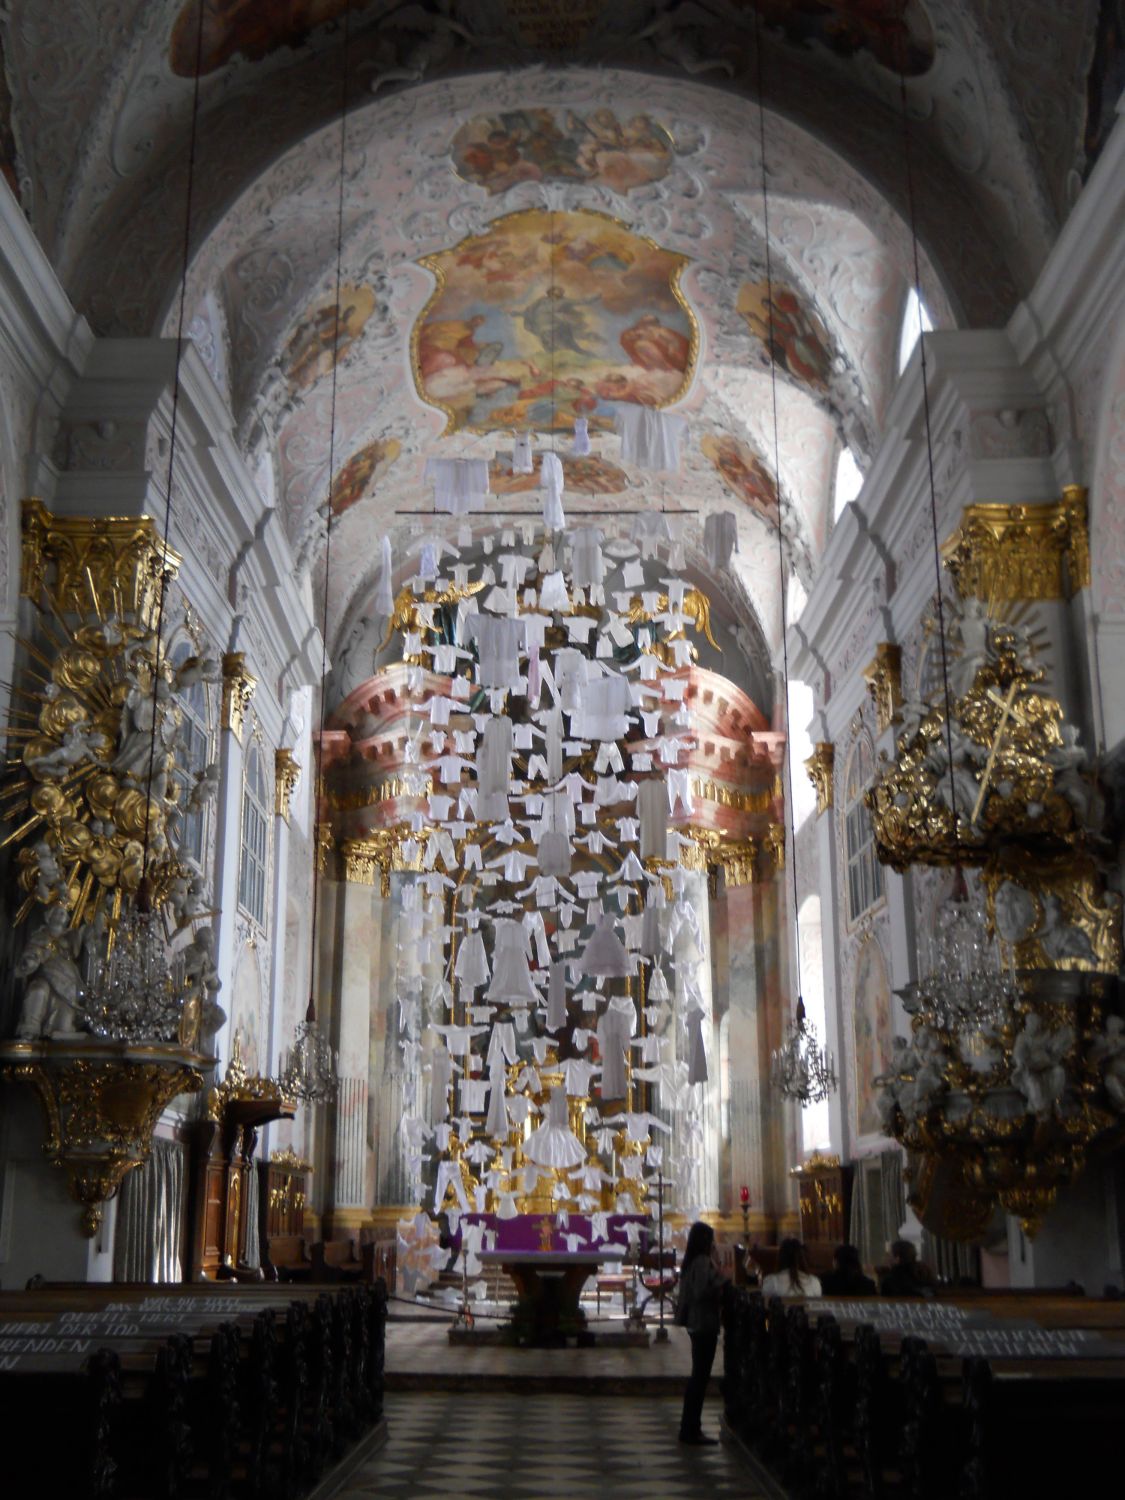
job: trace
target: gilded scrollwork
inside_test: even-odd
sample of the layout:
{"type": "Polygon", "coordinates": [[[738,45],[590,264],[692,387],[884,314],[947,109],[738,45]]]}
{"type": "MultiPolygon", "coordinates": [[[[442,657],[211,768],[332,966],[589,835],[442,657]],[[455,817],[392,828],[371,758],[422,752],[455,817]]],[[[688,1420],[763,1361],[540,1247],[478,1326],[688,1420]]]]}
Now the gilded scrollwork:
{"type": "Polygon", "coordinates": [[[804,761],[806,772],[815,790],[817,811],[818,816],[832,808],[834,797],[834,745],[830,742],[816,742],[813,754],[804,761]]]}

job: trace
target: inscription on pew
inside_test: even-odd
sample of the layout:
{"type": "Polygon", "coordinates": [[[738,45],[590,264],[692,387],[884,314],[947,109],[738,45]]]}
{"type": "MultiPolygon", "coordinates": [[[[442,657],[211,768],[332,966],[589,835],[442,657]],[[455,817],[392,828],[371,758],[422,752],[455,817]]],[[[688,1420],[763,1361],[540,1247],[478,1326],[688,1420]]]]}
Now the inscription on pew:
{"type": "Polygon", "coordinates": [[[810,1299],[808,1306],[809,1317],[831,1314],[842,1323],[868,1323],[882,1334],[914,1334],[926,1337],[932,1351],[964,1356],[976,1355],[992,1358],[1125,1358],[1125,1342],[1115,1341],[1092,1329],[1048,1329],[1032,1321],[1017,1323],[997,1319],[991,1311],[949,1304],[912,1301],[854,1301],[835,1299],[810,1299]]]}

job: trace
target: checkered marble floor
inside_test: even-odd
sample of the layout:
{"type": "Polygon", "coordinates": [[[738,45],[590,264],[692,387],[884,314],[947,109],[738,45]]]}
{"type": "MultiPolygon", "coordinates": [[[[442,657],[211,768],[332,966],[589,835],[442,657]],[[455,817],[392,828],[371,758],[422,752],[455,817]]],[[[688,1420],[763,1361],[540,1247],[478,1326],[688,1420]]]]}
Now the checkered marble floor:
{"type": "MultiPolygon", "coordinates": [[[[689,1500],[697,1497],[750,1500],[766,1495],[743,1460],[728,1447],[689,1448],[678,1445],[679,1401],[666,1397],[651,1400],[629,1397],[491,1393],[483,1394],[402,1392],[387,1395],[388,1443],[351,1478],[336,1500],[450,1500],[450,1496],[501,1500],[547,1500],[551,1497],[608,1497],[620,1500],[689,1500]]],[[[720,1405],[711,1400],[705,1413],[705,1427],[717,1436],[720,1405]]]]}

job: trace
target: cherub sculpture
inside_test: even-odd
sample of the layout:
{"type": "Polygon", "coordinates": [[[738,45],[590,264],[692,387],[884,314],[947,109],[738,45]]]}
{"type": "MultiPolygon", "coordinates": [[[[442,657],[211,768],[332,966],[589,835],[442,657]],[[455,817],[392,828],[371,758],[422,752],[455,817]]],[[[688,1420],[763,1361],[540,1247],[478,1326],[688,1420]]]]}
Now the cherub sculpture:
{"type": "Polygon", "coordinates": [[[14,967],[15,975],[28,979],[16,1035],[26,1038],[78,1032],[82,992],[82,976],[77,961],[82,941],[81,930],[70,928],[70,913],[63,904],[47,906],[40,926],[30,936],[14,967]]]}
{"type": "Polygon", "coordinates": [[[1031,1011],[1013,1045],[1012,1084],[1025,1098],[1032,1113],[1039,1115],[1049,1114],[1062,1098],[1067,1083],[1067,1073],[1063,1061],[1075,1040],[1073,1027],[1065,1026],[1053,1031],[1048,1030],[1037,1012],[1031,1011]]]}

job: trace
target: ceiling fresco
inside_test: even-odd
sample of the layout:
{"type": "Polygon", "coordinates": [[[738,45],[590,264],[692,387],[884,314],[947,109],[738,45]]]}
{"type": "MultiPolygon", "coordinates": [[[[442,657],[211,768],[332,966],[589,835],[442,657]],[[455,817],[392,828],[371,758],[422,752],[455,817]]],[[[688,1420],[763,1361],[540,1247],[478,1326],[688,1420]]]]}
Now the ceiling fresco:
{"type": "Polygon", "coordinates": [[[935,39],[933,27],[920,0],[838,0],[742,0],[742,9],[760,8],[764,24],[780,31],[788,41],[805,46],[819,44],[840,57],[851,58],[862,52],[886,69],[914,76],[927,72],[935,60],[935,39]]]}
{"type": "Polygon", "coordinates": [[[466,426],[475,432],[573,429],[575,417],[587,417],[592,430],[609,429],[617,402],[666,407],[683,397],[691,383],[698,344],[697,326],[678,286],[686,257],[664,249],[603,214],[532,209],[496,220],[485,234],[470,237],[453,248],[421,259],[439,283],[412,331],[412,362],[420,396],[447,414],[450,432],[466,426]]]}
{"type": "Polygon", "coordinates": [[[698,444],[702,453],[714,466],[729,492],[758,514],[774,519],[779,511],[776,483],[763,461],[746,442],[729,434],[704,433],[698,444]]]}
{"type": "Polygon", "coordinates": [[[396,438],[374,440],[359,449],[337,473],[333,481],[330,498],[333,514],[340,515],[369,495],[388,472],[402,452],[402,445],[396,438]]]}
{"type": "Polygon", "coordinates": [[[673,160],[673,142],[665,130],[644,113],[621,120],[611,108],[599,108],[585,115],[572,111],[558,112],[547,109],[529,109],[475,117],[460,127],[452,141],[452,164],[460,176],[496,195],[522,182],[554,181],[600,183],[617,193],[665,178],[673,160]]]}
{"type": "MultiPolygon", "coordinates": [[[[1113,37],[1097,51],[1096,5],[1078,17],[1049,0],[762,0],[762,25],[748,0],[350,0],[341,324],[337,338],[335,273],[344,0],[205,0],[187,326],[230,411],[232,428],[317,589],[327,499],[340,527],[327,612],[329,643],[366,600],[381,532],[409,559],[428,455],[485,454],[497,495],[531,493],[530,477],[511,474],[504,431],[535,431],[565,452],[575,416],[588,415],[594,452],[567,460],[567,515],[593,510],[619,495],[622,512],[654,502],[650,477],[623,463],[611,419],[622,401],[665,407],[689,418],[691,440],[666,502],[687,512],[689,558],[708,513],[736,510],[741,544],[732,575],[712,584],[776,646],[779,614],[775,559],[762,543],[779,525],[792,567],[807,578],[830,534],[832,479],[841,442],[867,463],[896,387],[895,349],[912,262],[897,119],[900,64],[911,118],[924,295],[937,325],[1003,326],[1034,279],[1057,235],[1085,157],[1083,92],[1113,93],[1113,37]],[[773,342],[765,296],[763,169],[770,184],[773,342]],[[765,163],[758,143],[758,69],[767,94],[765,163]],[[777,388],[779,444],[775,460],[770,412],[772,356],[777,388]]],[[[196,38],[188,0],[6,0],[0,22],[23,207],[75,305],[99,335],[171,335],[179,272],[196,38]]]]}
{"type": "Polygon", "coordinates": [[[828,335],[820,321],[797,292],[783,283],[762,281],[743,283],[738,293],[736,308],[752,334],[761,342],[768,354],[771,349],[779,368],[798,381],[823,391],[827,390],[832,364],[828,335]]]}
{"type": "Polygon", "coordinates": [[[200,76],[210,75],[238,55],[256,63],[281,48],[296,48],[318,27],[343,15],[347,9],[359,14],[371,0],[203,0],[203,35],[198,36],[198,0],[185,0],[173,26],[169,50],[169,62],[173,72],[182,77],[194,76],[198,53],[200,76]]]}

